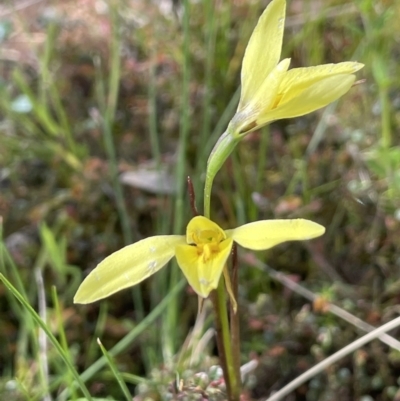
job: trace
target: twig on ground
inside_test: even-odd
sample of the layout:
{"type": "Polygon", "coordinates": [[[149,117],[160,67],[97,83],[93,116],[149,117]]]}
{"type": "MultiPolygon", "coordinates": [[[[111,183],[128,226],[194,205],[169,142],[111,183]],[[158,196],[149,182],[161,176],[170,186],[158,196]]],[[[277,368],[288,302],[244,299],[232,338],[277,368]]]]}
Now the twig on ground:
{"type": "Polygon", "coordinates": [[[319,363],[295,379],[271,396],[265,401],[278,401],[315,376],[331,365],[353,352],[374,339],[381,338],[384,333],[393,329],[400,325],[400,317],[398,317],[376,329],[351,343],[319,363]]]}
{"type": "MultiPolygon", "coordinates": [[[[251,253],[247,253],[241,256],[244,262],[268,273],[270,277],[279,282],[288,288],[312,302],[318,299],[318,295],[314,293],[292,280],[284,274],[277,271],[259,260],[251,253]]],[[[371,332],[376,329],[376,328],[341,308],[329,302],[324,302],[324,309],[332,313],[358,328],[366,332],[371,332]]],[[[391,336],[385,333],[384,333],[377,338],[390,347],[400,351],[400,342],[391,336]]]]}

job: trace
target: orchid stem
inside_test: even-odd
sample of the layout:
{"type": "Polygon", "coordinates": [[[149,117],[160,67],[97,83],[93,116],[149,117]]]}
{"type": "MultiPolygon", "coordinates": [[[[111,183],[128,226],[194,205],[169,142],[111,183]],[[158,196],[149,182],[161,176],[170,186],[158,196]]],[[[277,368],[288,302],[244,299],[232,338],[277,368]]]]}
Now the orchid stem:
{"type": "MultiPolygon", "coordinates": [[[[224,281],[221,276],[217,289],[213,293],[212,299],[215,315],[218,351],[226,385],[227,393],[227,397],[229,401],[239,401],[240,397],[240,388],[241,384],[240,377],[240,372],[237,368],[237,358],[234,360],[229,323],[224,281]]],[[[210,205],[212,184],[216,173],[219,170],[215,170],[211,174],[208,168],[207,173],[204,194],[204,213],[205,217],[210,218],[210,205]]],[[[236,343],[235,347],[239,345],[236,343]]]]}
{"type": "MultiPolygon", "coordinates": [[[[231,301],[229,311],[230,317],[230,321],[231,341],[233,345],[232,352],[233,350],[233,361],[235,372],[235,376],[240,379],[240,332],[239,309],[239,304],[237,304],[235,309],[231,301]]],[[[232,250],[232,271],[231,282],[232,292],[234,297],[238,302],[238,264],[237,249],[237,245],[234,243],[232,250]]]]}
{"type": "Polygon", "coordinates": [[[228,126],[227,130],[223,133],[217,142],[212,151],[209,157],[207,164],[207,169],[204,192],[204,216],[210,219],[210,210],[211,192],[214,179],[217,173],[230,155],[238,143],[241,139],[240,135],[234,132],[230,126],[228,126]]]}
{"type": "Polygon", "coordinates": [[[224,374],[228,379],[227,386],[228,400],[233,401],[239,401],[240,394],[240,390],[238,378],[236,374],[233,358],[232,346],[231,341],[229,327],[228,312],[226,302],[225,288],[223,279],[221,277],[215,296],[218,307],[219,316],[216,318],[220,320],[221,329],[220,336],[221,334],[224,348],[226,367],[225,365],[226,373],[224,374]]]}

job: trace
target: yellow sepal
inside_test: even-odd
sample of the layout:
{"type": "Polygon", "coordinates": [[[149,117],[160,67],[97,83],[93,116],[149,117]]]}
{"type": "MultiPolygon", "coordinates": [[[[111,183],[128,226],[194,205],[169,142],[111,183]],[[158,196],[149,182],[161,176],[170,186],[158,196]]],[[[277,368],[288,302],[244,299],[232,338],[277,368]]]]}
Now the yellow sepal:
{"type": "Polygon", "coordinates": [[[322,235],[325,231],[324,227],[311,221],[303,219],[283,220],[268,220],[258,221],[241,226],[232,230],[225,231],[228,238],[231,238],[241,246],[253,250],[265,250],[284,242],[296,240],[308,240],[322,235]]]}
{"type": "Polygon", "coordinates": [[[261,113],[256,124],[260,126],[279,119],[298,117],[321,108],[336,100],[348,91],[355,81],[355,75],[346,75],[342,74],[329,77],[315,83],[304,90],[300,95],[290,99],[289,101],[285,102],[281,98],[275,109],[273,109],[265,113],[261,113]]]}
{"type": "Polygon", "coordinates": [[[250,102],[262,83],[267,77],[279,62],[281,52],[283,36],[286,4],[286,0],[273,0],[268,6],[261,16],[251,36],[244,55],[241,73],[242,90],[238,110],[250,102]]]}
{"type": "Polygon", "coordinates": [[[139,283],[165,266],[174,255],[176,245],[185,243],[185,236],[166,235],[150,237],[133,244],[127,246],[105,258],[85,279],[80,286],[74,298],[74,302],[84,304],[93,302],[106,297],[125,288],[130,287],[139,283]]]}
{"type": "Polygon", "coordinates": [[[303,91],[312,85],[329,77],[341,74],[353,74],[364,66],[363,64],[355,62],[343,62],[336,64],[328,64],[310,67],[296,68],[287,71],[281,83],[280,94],[283,103],[287,102],[293,98],[301,95],[303,91]]]}

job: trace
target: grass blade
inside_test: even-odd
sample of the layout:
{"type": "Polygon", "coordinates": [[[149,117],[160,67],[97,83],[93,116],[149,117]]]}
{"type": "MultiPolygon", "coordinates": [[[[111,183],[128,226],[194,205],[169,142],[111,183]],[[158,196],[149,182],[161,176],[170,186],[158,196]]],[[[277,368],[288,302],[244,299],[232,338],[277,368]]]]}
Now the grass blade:
{"type": "Polygon", "coordinates": [[[132,396],[125,382],[117,368],[113,359],[109,354],[108,352],[101,342],[99,338],[97,340],[98,345],[99,345],[102,352],[107,361],[108,365],[113,373],[125,397],[127,401],[132,401],[132,396]]]}

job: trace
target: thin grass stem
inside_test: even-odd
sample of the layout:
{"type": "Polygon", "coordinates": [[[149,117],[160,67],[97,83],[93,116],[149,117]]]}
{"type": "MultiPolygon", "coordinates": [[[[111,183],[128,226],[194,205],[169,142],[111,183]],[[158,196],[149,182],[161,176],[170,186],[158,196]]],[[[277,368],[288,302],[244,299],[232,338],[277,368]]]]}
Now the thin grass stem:
{"type": "MultiPolygon", "coordinates": [[[[108,93],[106,96],[101,78],[98,84],[98,97],[104,100],[104,95],[108,98],[103,104],[105,105],[104,116],[102,123],[104,144],[110,165],[110,171],[116,199],[116,204],[123,235],[125,245],[133,243],[133,236],[131,228],[129,215],[127,210],[123,193],[122,185],[119,178],[118,165],[116,151],[113,139],[112,127],[114,122],[119,92],[119,84],[121,69],[120,53],[121,47],[121,38],[116,4],[111,7],[112,23],[111,54],[111,59],[110,72],[108,84],[108,93]]],[[[141,290],[140,286],[136,286],[132,290],[136,313],[139,319],[143,318],[144,314],[141,290]]]]}
{"type": "MultiPolygon", "coordinates": [[[[48,350],[48,346],[46,333],[43,329],[39,328],[38,340],[39,350],[39,361],[41,374],[44,388],[47,389],[49,388],[49,375],[48,356],[47,354],[48,350]]],[[[46,297],[44,287],[44,283],[42,273],[42,269],[39,267],[35,267],[34,272],[38,293],[38,303],[39,315],[43,322],[47,322],[47,308],[46,297]]],[[[43,396],[43,401],[51,401],[51,398],[48,389],[43,396]]]]}
{"type": "Polygon", "coordinates": [[[77,371],[71,362],[68,355],[52,333],[50,329],[28,302],[18,291],[4,275],[0,273],[0,279],[6,287],[22,305],[39,327],[43,329],[51,342],[70,371],[73,375],[79,387],[87,400],[92,401],[92,398],[90,394],[83,381],[79,375],[77,371]]]}
{"type": "MultiPolygon", "coordinates": [[[[176,193],[174,209],[174,216],[173,233],[181,233],[186,212],[184,204],[186,185],[186,178],[187,174],[186,169],[186,155],[189,133],[190,121],[189,117],[190,113],[190,29],[189,21],[190,19],[190,1],[184,0],[183,5],[184,12],[183,15],[183,52],[182,75],[182,98],[179,139],[179,143],[176,168],[175,172],[176,186],[176,193]]],[[[176,333],[178,325],[178,298],[175,298],[172,302],[171,308],[168,310],[167,321],[166,320],[168,336],[163,336],[165,341],[168,341],[164,350],[167,354],[167,359],[171,359],[175,351],[177,338],[176,333]]],[[[171,263],[171,272],[169,288],[174,287],[179,280],[180,274],[177,263],[171,263]]]]}
{"type": "MultiPolygon", "coordinates": [[[[176,286],[171,289],[166,297],[138,324],[122,339],[110,350],[108,351],[110,356],[114,357],[125,351],[136,340],[138,336],[152,324],[153,324],[156,319],[162,315],[170,305],[172,300],[180,293],[185,284],[185,280],[182,279],[176,286]]],[[[79,377],[79,381],[85,382],[89,380],[100,370],[107,364],[107,359],[103,356],[89,366],[79,377]]],[[[71,389],[65,389],[59,396],[60,400],[63,400],[67,399],[71,389]]]]}
{"type": "Polygon", "coordinates": [[[124,380],[115,363],[109,353],[106,349],[102,344],[99,338],[98,337],[97,342],[103,354],[107,361],[107,363],[110,368],[120,387],[122,392],[124,395],[127,401],[132,401],[132,396],[124,380]]]}
{"type": "MultiPolygon", "coordinates": [[[[52,285],[51,289],[52,299],[55,310],[57,321],[57,326],[60,339],[60,344],[61,346],[69,357],[71,356],[69,349],[65,331],[63,323],[62,314],[59,301],[56,287],[52,285]]],[[[72,388],[72,399],[76,399],[77,395],[73,386],[72,387],[73,381],[73,377],[69,371],[67,372],[68,382],[68,388],[71,384],[72,388]]]]}

